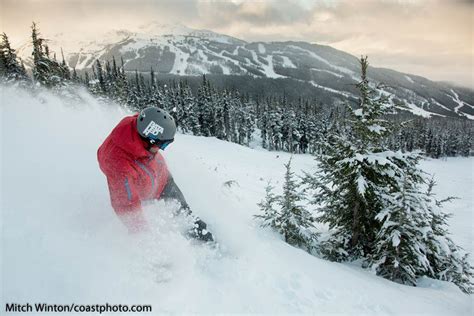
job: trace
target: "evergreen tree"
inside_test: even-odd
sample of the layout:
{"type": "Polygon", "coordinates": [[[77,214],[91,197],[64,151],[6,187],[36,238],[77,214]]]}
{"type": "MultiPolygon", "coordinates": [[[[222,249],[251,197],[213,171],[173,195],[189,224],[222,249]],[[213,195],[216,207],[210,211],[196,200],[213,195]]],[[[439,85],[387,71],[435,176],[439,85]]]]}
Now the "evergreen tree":
{"type": "Polygon", "coordinates": [[[96,93],[99,94],[105,95],[107,91],[105,77],[104,78],[104,74],[101,63],[97,58],[95,68],[95,72],[97,79],[97,86],[95,90],[96,93]]]}
{"type": "Polygon", "coordinates": [[[367,79],[366,73],[368,66],[367,57],[360,60],[362,71],[362,80],[358,85],[361,95],[358,108],[350,111],[348,122],[351,127],[351,132],[345,136],[331,135],[324,154],[319,156],[319,171],[314,175],[306,175],[306,181],[315,192],[313,202],[320,211],[319,221],[329,225],[331,231],[328,239],[320,244],[321,253],[328,259],[340,261],[354,259],[362,259],[380,275],[403,283],[414,284],[416,278],[425,275],[442,279],[448,270],[452,274],[448,277],[464,290],[470,291],[471,285],[468,280],[473,275],[465,256],[453,255],[462,251],[446,237],[445,217],[428,193],[422,193],[421,188],[425,182],[422,172],[417,165],[420,158],[419,152],[407,153],[389,151],[383,141],[383,136],[390,132],[390,127],[387,121],[380,118],[390,113],[390,106],[386,96],[372,88],[367,79]],[[444,250],[441,244],[448,245],[453,250],[449,252],[444,250]],[[457,268],[449,269],[449,264],[455,264],[457,268]]]}
{"type": "Polygon", "coordinates": [[[197,108],[196,101],[189,86],[186,86],[184,90],[183,101],[184,105],[186,109],[186,114],[184,117],[184,123],[186,126],[186,130],[191,132],[195,135],[200,135],[201,128],[199,122],[199,117],[197,108]]]}
{"type": "MultiPolygon", "coordinates": [[[[261,106],[259,106],[259,102],[257,102],[257,113],[258,118],[257,125],[259,129],[260,127],[260,136],[262,140],[262,147],[264,148],[268,148],[267,142],[267,138],[268,120],[267,113],[265,110],[260,114],[258,111],[261,106]]],[[[266,109],[265,105],[264,108],[266,109]]]]}
{"type": "Polygon", "coordinates": [[[25,69],[23,64],[18,62],[17,56],[15,50],[11,48],[9,40],[6,34],[4,32],[1,36],[0,49],[0,77],[2,77],[8,81],[27,80],[28,76],[25,69]]]}
{"type": "Polygon", "coordinates": [[[6,78],[7,76],[7,72],[6,59],[3,53],[2,54],[3,48],[3,44],[0,44],[0,78],[6,78]]]}
{"type": "Polygon", "coordinates": [[[109,61],[107,60],[105,63],[105,71],[104,78],[105,82],[106,90],[107,91],[109,96],[113,96],[115,93],[115,91],[113,91],[114,87],[113,83],[115,80],[115,76],[114,78],[112,67],[109,61]]]}
{"type": "Polygon", "coordinates": [[[140,94],[142,89],[139,75],[137,69],[135,71],[135,90],[136,90],[138,94],[140,94]]]}
{"type": "Polygon", "coordinates": [[[68,65],[67,64],[64,57],[63,49],[61,48],[62,61],[59,68],[62,78],[66,80],[70,80],[71,78],[71,76],[68,65]]]}
{"type": "Polygon", "coordinates": [[[46,85],[48,83],[49,71],[49,67],[46,61],[46,55],[43,51],[43,45],[44,39],[40,38],[39,30],[37,30],[36,23],[33,22],[32,27],[32,35],[33,53],[32,51],[34,65],[33,70],[33,77],[36,82],[46,85]]]}
{"type": "Polygon", "coordinates": [[[280,196],[276,196],[271,192],[272,188],[267,185],[265,200],[259,204],[263,214],[254,217],[263,219],[262,227],[269,226],[278,231],[284,238],[286,242],[292,245],[304,248],[308,251],[313,250],[317,235],[314,230],[313,221],[310,213],[301,203],[304,199],[302,193],[298,191],[298,183],[294,178],[294,174],[291,170],[291,158],[285,166],[286,170],[285,177],[285,181],[283,187],[283,194],[280,196]],[[274,204],[280,205],[278,210],[274,208],[274,204]]]}
{"type": "Polygon", "coordinates": [[[86,86],[86,87],[90,88],[90,77],[88,72],[86,71],[85,73],[84,82],[86,86]]]}
{"type": "Polygon", "coordinates": [[[254,215],[254,217],[262,220],[261,227],[270,227],[273,229],[278,229],[280,225],[278,221],[279,217],[279,212],[276,210],[275,206],[279,198],[273,192],[274,188],[269,182],[265,188],[266,193],[264,200],[257,204],[264,215],[254,215]]]}
{"type": "MultiPolygon", "coordinates": [[[[143,74],[140,73],[139,78],[139,83],[140,81],[139,88],[140,86],[140,91],[142,94],[142,99],[146,99],[147,88],[146,87],[145,80],[143,74]]],[[[146,104],[143,105],[146,106],[146,104]]]]}
{"type": "Polygon", "coordinates": [[[201,85],[198,90],[197,95],[197,102],[198,116],[199,124],[201,128],[201,134],[204,136],[215,136],[215,127],[214,112],[212,106],[212,88],[209,82],[203,74],[203,80],[201,85]]]}
{"type": "Polygon", "coordinates": [[[245,139],[246,139],[244,144],[249,147],[251,140],[252,142],[254,132],[255,130],[256,122],[255,105],[252,101],[248,101],[247,100],[245,105],[247,114],[244,121],[245,125],[245,139]]]}
{"type": "Polygon", "coordinates": [[[73,68],[72,78],[71,78],[74,83],[80,83],[80,79],[79,76],[78,76],[75,68],[73,68]]]}
{"type": "MultiPolygon", "coordinates": [[[[152,66],[150,69],[150,83],[151,89],[153,92],[156,88],[155,83],[155,74],[152,66]]],[[[115,63],[115,60],[114,61],[115,63]]]]}
{"type": "Polygon", "coordinates": [[[124,66],[123,57],[121,60],[121,66],[117,71],[117,76],[115,82],[115,91],[116,89],[115,100],[120,104],[127,104],[129,92],[129,85],[126,76],[124,66]]]}
{"type": "Polygon", "coordinates": [[[104,73],[103,66],[102,68],[102,64],[97,58],[96,63],[96,68],[95,66],[97,78],[100,90],[102,94],[105,94],[107,91],[106,77],[107,73],[104,73]]]}
{"type": "Polygon", "coordinates": [[[285,181],[283,187],[283,194],[279,200],[279,203],[281,207],[281,215],[279,219],[280,227],[282,233],[285,237],[285,241],[291,244],[311,249],[316,239],[316,234],[310,230],[313,226],[312,219],[310,214],[300,203],[304,198],[302,194],[298,190],[298,184],[294,179],[294,174],[291,170],[291,158],[286,165],[285,181]]]}
{"type": "Polygon", "coordinates": [[[112,65],[113,77],[116,78],[118,77],[119,73],[119,68],[118,68],[116,63],[115,56],[112,56],[112,65]]]}
{"type": "Polygon", "coordinates": [[[165,85],[159,87],[157,98],[161,108],[166,109],[164,110],[169,111],[169,109],[172,109],[172,93],[173,95],[172,87],[166,84],[163,84],[165,85]]]}
{"type": "Polygon", "coordinates": [[[442,201],[436,200],[432,191],[435,184],[433,179],[428,181],[420,170],[416,168],[416,161],[413,161],[408,168],[412,168],[404,180],[401,192],[394,192],[390,197],[392,202],[377,215],[377,219],[383,224],[376,237],[374,253],[369,256],[367,263],[377,274],[394,281],[415,286],[417,278],[423,275],[438,279],[452,282],[459,286],[465,293],[472,293],[473,289],[472,279],[474,275],[473,268],[469,263],[466,253],[460,248],[448,237],[447,224],[448,215],[442,212],[441,206],[453,198],[449,198],[442,201]],[[416,184],[427,181],[428,189],[424,193],[416,184]]]}
{"type": "Polygon", "coordinates": [[[219,139],[224,140],[228,140],[227,136],[229,132],[229,122],[230,116],[229,118],[230,113],[229,108],[229,98],[226,90],[224,90],[222,94],[218,95],[218,101],[215,105],[214,112],[215,114],[214,118],[215,122],[214,123],[216,128],[216,132],[215,136],[219,139]]]}
{"type": "Polygon", "coordinates": [[[58,63],[55,59],[51,59],[49,55],[49,50],[48,46],[44,44],[45,40],[41,38],[35,23],[33,21],[32,28],[33,60],[34,64],[33,69],[33,77],[36,82],[47,87],[61,86],[65,84],[67,79],[66,70],[68,75],[70,71],[58,63]]]}
{"type": "Polygon", "coordinates": [[[379,118],[386,111],[388,102],[386,97],[377,95],[375,91],[370,88],[366,77],[367,63],[365,58],[361,59],[362,79],[358,86],[361,93],[358,109],[352,111],[351,121],[353,128],[353,136],[333,134],[325,145],[325,154],[319,155],[320,171],[314,176],[309,176],[305,179],[313,188],[321,192],[315,195],[313,203],[321,206],[319,220],[329,225],[333,232],[332,236],[321,245],[321,250],[325,257],[334,260],[355,259],[370,253],[378,223],[374,218],[383,204],[381,198],[387,189],[390,171],[386,168],[399,163],[393,160],[391,164],[381,164],[382,160],[396,158],[392,153],[386,153],[379,145],[380,136],[386,132],[385,122],[379,118]]]}
{"type": "Polygon", "coordinates": [[[176,103],[174,109],[172,113],[175,119],[176,125],[178,129],[179,127],[181,131],[185,133],[189,130],[186,120],[187,112],[186,103],[185,87],[184,85],[181,81],[178,85],[176,93],[176,103]]]}

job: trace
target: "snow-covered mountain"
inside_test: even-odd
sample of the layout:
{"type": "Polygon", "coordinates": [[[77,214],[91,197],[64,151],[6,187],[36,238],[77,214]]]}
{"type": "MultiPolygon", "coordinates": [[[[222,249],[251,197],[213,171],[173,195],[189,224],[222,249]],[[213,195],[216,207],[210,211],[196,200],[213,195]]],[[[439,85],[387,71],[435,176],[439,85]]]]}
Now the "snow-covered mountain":
{"type": "MultiPolygon", "coordinates": [[[[268,180],[280,190],[284,176],[284,165],[289,159],[291,154],[246,147],[216,139],[178,134],[175,141],[163,154],[174,177],[195,213],[205,220],[223,247],[217,251],[192,244],[179,232],[181,225],[178,218],[171,216],[173,205],[159,202],[145,206],[146,216],[152,224],[152,231],[142,235],[129,235],[111,207],[106,179],[99,169],[96,156],[97,148],[120,119],[129,114],[117,107],[102,104],[84,91],[75,92],[66,99],[41,89],[33,95],[26,91],[0,87],[2,98],[2,114],[9,119],[2,121],[2,148],[1,227],[2,245],[0,249],[2,307],[5,303],[94,304],[147,304],[153,307],[152,314],[238,314],[399,315],[472,315],[472,299],[450,283],[425,279],[416,287],[401,285],[376,276],[354,265],[325,261],[286,244],[281,237],[269,230],[260,228],[252,215],[260,213],[257,204],[264,196],[268,180]]],[[[440,197],[456,195],[460,197],[448,206],[454,216],[450,220],[453,240],[472,252],[472,180],[473,157],[443,160],[428,160],[422,165],[425,170],[436,175],[440,197]]],[[[316,167],[312,155],[293,155],[294,172],[309,171],[316,167]]]]}
{"type": "MultiPolygon", "coordinates": [[[[134,31],[121,30],[108,33],[88,42],[77,43],[67,38],[67,34],[61,34],[53,37],[49,45],[57,51],[63,46],[68,64],[78,70],[89,69],[97,59],[104,61],[123,58],[126,71],[149,72],[151,68],[161,73],[180,75],[200,75],[204,74],[227,75],[246,75],[265,78],[287,78],[313,87],[316,95],[320,93],[331,96],[334,100],[357,99],[357,91],[354,85],[360,77],[360,67],[356,57],[328,46],[299,42],[256,42],[250,43],[228,36],[205,30],[194,30],[179,24],[165,25],[150,23],[141,27],[134,31]]],[[[386,86],[385,90],[393,95],[393,102],[404,105],[412,113],[426,117],[437,116],[453,116],[474,119],[474,94],[472,90],[452,86],[448,84],[435,82],[419,76],[401,73],[393,70],[373,67],[369,72],[369,77],[375,82],[383,82],[386,86]]],[[[31,59],[31,48],[27,42],[19,50],[19,55],[25,60],[31,59]]]]}

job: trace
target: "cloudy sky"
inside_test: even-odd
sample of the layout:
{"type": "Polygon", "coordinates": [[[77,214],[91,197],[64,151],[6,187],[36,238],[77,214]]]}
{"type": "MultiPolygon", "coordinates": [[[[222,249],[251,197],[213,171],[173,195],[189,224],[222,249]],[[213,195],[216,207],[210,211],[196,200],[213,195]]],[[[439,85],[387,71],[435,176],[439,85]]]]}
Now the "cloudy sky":
{"type": "Polygon", "coordinates": [[[248,0],[219,1],[208,0],[19,0],[0,0],[1,31],[6,32],[15,45],[29,36],[31,20],[37,21],[44,36],[50,38],[59,32],[70,32],[71,38],[86,39],[94,34],[114,29],[135,29],[139,26],[154,21],[165,23],[181,23],[191,28],[208,29],[249,41],[268,41],[299,40],[328,45],[356,55],[367,54],[373,66],[386,67],[405,72],[422,75],[433,80],[454,82],[474,88],[473,71],[474,48],[473,37],[474,0],[248,0]]]}

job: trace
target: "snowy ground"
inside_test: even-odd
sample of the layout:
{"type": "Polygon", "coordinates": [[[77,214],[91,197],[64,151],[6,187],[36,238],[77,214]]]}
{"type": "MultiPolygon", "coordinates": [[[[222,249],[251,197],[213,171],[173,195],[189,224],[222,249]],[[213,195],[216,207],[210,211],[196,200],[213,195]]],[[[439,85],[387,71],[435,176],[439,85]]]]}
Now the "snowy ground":
{"type": "MultiPolygon", "coordinates": [[[[182,226],[179,220],[170,215],[173,206],[158,202],[146,206],[147,217],[154,223],[155,231],[144,236],[129,236],[111,208],[105,178],[99,171],[95,151],[117,122],[126,114],[112,105],[100,105],[85,92],[79,93],[79,100],[67,100],[44,93],[31,97],[23,92],[1,87],[1,175],[1,215],[2,238],[1,255],[2,311],[6,302],[27,303],[44,302],[52,304],[80,303],[85,304],[152,304],[154,313],[262,313],[273,314],[292,313],[380,315],[473,315],[473,300],[449,283],[424,279],[417,289],[390,282],[352,265],[332,263],[309,255],[284,243],[276,234],[260,228],[251,216],[259,212],[256,203],[263,198],[265,185],[269,179],[279,188],[289,154],[248,148],[211,138],[177,135],[176,141],[164,153],[170,169],[194,211],[207,222],[224,249],[217,251],[192,244],[178,233],[182,226]],[[230,187],[223,184],[230,180],[234,181],[230,187]]],[[[473,158],[424,161],[423,168],[437,176],[441,196],[456,195],[462,199],[453,202],[448,210],[455,214],[451,221],[454,241],[473,251],[473,158]]],[[[315,165],[310,155],[295,155],[293,165],[295,170],[311,170],[315,165]]]]}

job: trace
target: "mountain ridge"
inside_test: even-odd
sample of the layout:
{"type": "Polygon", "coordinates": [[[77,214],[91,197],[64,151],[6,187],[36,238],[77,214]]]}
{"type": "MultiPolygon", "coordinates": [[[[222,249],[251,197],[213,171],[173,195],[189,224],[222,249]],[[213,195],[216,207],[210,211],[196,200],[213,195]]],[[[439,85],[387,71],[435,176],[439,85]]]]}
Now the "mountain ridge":
{"type": "MultiPolygon", "coordinates": [[[[191,29],[181,24],[166,25],[153,22],[139,27],[137,31],[121,30],[108,32],[106,36],[90,41],[72,43],[64,34],[51,41],[51,46],[55,48],[63,44],[70,47],[77,45],[73,53],[67,47],[65,57],[70,67],[85,71],[90,69],[96,60],[104,61],[123,58],[125,71],[149,72],[152,67],[157,73],[178,75],[199,76],[204,74],[223,75],[246,75],[256,78],[280,79],[285,78],[312,85],[316,95],[323,91],[330,94],[331,98],[324,101],[331,103],[344,101],[344,98],[357,99],[357,92],[354,86],[360,78],[359,64],[357,57],[327,45],[296,41],[248,42],[212,31],[191,29]]],[[[401,109],[425,117],[442,116],[466,118],[474,121],[474,92],[468,88],[462,89],[446,83],[435,82],[421,76],[404,73],[389,68],[369,67],[369,78],[375,82],[386,84],[384,91],[391,95],[391,101],[401,109]]],[[[27,66],[31,64],[30,48],[27,44],[21,46],[18,51],[27,66]]]]}

